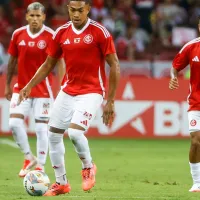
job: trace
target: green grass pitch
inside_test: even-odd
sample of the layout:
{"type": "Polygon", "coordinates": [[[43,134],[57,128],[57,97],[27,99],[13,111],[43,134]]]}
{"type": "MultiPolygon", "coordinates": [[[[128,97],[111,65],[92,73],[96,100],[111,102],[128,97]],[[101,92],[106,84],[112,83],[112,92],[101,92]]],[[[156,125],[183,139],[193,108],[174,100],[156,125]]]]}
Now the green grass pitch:
{"type": "MultiPolygon", "coordinates": [[[[23,161],[23,156],[19,150],[8,145],[4,144],[0,144],[0,200],[28,200],[32,199],[36,200],[45,198],[59,200],[127,200],[139,199],[144,200],[200,200],[200,193],[189,193],[188,190],[191,186],[192,182],[188,162],[188,152],[190,141],[189,140],[121,140],[89,139],[92,155],[98,168],[96,186],[89,192],[83,192],[81,189],[81,177],[80,175],[81,165],[79,160],[70,141],[65,137],[67,173],[72,189],[70,194],[53,197],[30,197],[25,191],[22,184],[22,180],[17,176],[23,161]]],[[[50,178],[51,182],[55,182],[53,169],[51,167],[49,157],[46,166],[46,172],[50,178]]],[[[29,138],[33,153],[35,152],[36,142],[36,138],[29,138]]],[[[10,136],[9,138],[0,138],[0,140],[5,139],[13,140],[10,136]]]]}

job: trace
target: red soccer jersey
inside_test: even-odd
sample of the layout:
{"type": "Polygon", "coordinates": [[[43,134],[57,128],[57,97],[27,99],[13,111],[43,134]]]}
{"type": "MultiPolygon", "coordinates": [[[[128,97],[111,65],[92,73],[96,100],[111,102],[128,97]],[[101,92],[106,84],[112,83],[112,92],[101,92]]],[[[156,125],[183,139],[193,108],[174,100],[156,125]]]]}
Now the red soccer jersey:
{"type": "Polygon", "coordinates": [[[173,67],[179,71],[183,69],[188,65],[190,65],[190,86],[188,99],[189,105],[189,111],[193,110],[197,110],[200,111],[200,38],[197,38],[193,40],[184,45],[182,49],[180,51],[175,57],[173,61],[173,67]]]}
{"type": "MultiPolygon", "coordinates": [[[[37,70],[46,59],[47,55],[46,51],[47,45],[51,39],[54,32],[53,30],[43,25],[42,29],[36,34],[32,34],[29,29],[28,25],[15,30],[13,34],[8,51],[11,56],[18,57],[18,82],[14,86],[13,92],[17,93],[29,82],[36,72],[37,70]]],[[[31,92],[30,97],[43,97],[45,98],[52,97],[51,84],[52,75],[50,74],[47,78],[37,85],[33,87],[31,92]]]]}
{"type": "Polygon", "coordinates": [[[81,30],[76,30],[71,21],[57,29],[49,46],[47,51],[50,56],[55,58],[59,58],[63,54],[64,59],[66,64],[66,71],[67,77],[65,82],[63,86],[63,91],[71,95],[77,95],[91,93],[98,93],[104,95],[105,89],[106,80],[105,69],[105,55],[116,53],[115,49],[114,44],[112,37],[109,33],[103,26],[96,22],[90,19],[89,18],[86,24],[81,30]]]}

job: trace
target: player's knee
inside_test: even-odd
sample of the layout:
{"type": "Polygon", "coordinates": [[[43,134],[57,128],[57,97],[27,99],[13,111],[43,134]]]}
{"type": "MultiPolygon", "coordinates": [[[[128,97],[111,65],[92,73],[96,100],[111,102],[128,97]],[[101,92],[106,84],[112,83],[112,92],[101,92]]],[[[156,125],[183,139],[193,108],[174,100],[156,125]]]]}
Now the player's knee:
{"type": "Polygon", "coordinates": [[[48,125],[45,123],[35,123],[35,129],[36,133],[39,132],[45,132],[43,131],[47,132],[48,130],[48,125]]]}
{"type": "Polygon", "coordinates": [[[48,140],[48,125],[45,123],[36,123],[35,126],[35,131],[38,139],[43,140],[48,140]]]}
{"type": "Polygon", "coordinates": [[[50,132],[49,133],[48,137],[49,139],[49,151],[50,155],[54,155],[55,154],[56,156],[59,150],[59,154],[64,154],[65,152],[65,148],[63,142],[63,134],[56,133],[50,132]]]}
{"type": "Polygon", "coordinates": [[[70,140],[75,141],[81,137],[83,136],[84,132],[84,131],[76,129],[70,128],[68,130],[68,135],[70,139],[70,140]]]}
{"type": "Polygon", "coordinates": [[[193,131],[195,132],[191,132],[191,142],[193,146],[200,146],[200,131],[193,131]]]}
{"type": "Polygon", "coordinates": [[[24,126],[24,122],[23,119],[19,118],[10,118],[9,121],[9,127],[12,131],[13,130],[16,128],[20,128],[24,126]]]}
{"type": "Polygon", "coordinates": [[[60,143],[63,139],[63,134],[56,133],[50,132],[49,131],[48,138],[50,143],[60,143]]]}

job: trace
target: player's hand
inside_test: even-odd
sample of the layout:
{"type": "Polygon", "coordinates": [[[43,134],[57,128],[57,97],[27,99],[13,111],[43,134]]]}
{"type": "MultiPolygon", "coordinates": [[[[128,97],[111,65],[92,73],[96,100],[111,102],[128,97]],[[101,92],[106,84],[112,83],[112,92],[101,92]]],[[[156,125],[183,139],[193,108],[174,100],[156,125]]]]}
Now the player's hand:
{"type": "Polygon", "coordinates": [[[19,92],[19,96],[17,105],[21,104],[20,103],[28,98],[31,92],[31,88],[27,86],[26,86],[19,92]]]}
{"type": "Polygon", "coordinates": [[[179,87],[178,79],[176,76],[175,78],[171,78],[169,82],[169,89],[174,90],[174,89],[178,89],[179,87]]]}
{"type": "Polygon", "coordinates": [[[102,118],[103,116],[103,123],[107,126],[113,125],[112,124],[112,123],[114,119],[114,112],[115,114],[114,109],[114,102],[112,101],[107,101],[106,105],[104,106],[103,113],[102,118]]]}
{"type": "Polygon", "coordinates": [[[5,90],[5,95],[6,99],[10,101],[12,97],[12,90],[10,86],[8,85],[6,85],[5,90]]]}

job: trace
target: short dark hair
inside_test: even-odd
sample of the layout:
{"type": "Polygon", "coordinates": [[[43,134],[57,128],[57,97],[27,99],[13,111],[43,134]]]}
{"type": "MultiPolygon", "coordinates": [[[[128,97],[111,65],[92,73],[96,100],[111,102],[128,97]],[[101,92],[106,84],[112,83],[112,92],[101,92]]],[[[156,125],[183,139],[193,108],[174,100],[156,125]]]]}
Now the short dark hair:
{"type": "Polygon", "coordinates": [[[42,4],[38,2],[34,2],[34,3],[29,4],[27,8],[27,12],[29,12],[31,10],[41,10],[44,14],[45,12],[45,8],[42,4]]]}
{"type": "Polygon", "coordinates": [[[69,0],[69,2],[72,1],[84,1],[86,5],[87,4],[91,5],[92,4],[91,0],[69,0]]]}

